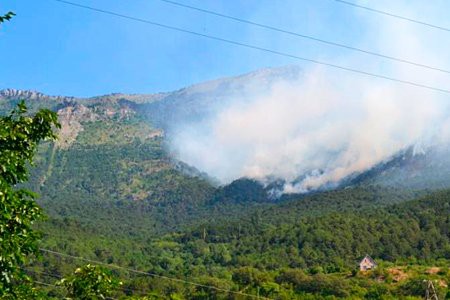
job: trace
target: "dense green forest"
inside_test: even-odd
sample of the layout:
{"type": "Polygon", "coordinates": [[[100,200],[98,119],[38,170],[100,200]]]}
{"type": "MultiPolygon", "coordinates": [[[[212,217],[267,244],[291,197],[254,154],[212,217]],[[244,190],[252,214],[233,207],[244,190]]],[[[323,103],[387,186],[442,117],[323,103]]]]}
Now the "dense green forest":
{"type": "MultiPolygon", "coordinates": [[[[306,208],[303,216],[298,214],[298,207],[302,201],[308,202],[319,201],[325,208],[335,193],[337,200],[344,196],[357,202],[358,197],[371,195],[369,191],[359,188],[314,195],[278,206],[254,207],[249,215],[227,220],[216,219],[204,220],[188,229],[155,237],[134,236],[122,231],[120,224],[116,224],[116,235],[114,239],[93,228],[83,227],[76,223],[51,221],[43,224],[45,233],[44,247],[73,255],[160,275],[183,279],[234,291],[245,291],[251,294],[280,299],[304,299],[305,295],[319,298],[327,296],[381,299],[381,295],[387,295],[393,299],[405,295],[421,297],[425,291],[420,279],[434,279],[442,281],[441,293],[445,294],[445,286],[450,278],[449,264],[450,258],[450,191],[437,192],[419,199],[377,208],[370,204],[356,211],[351,209],[319,214],[316,206],[309,215],[306,208]],[[381,265],[373,272],[363,273],[356,272],[358,260],[369,252],[381,265]],[[429,274],[430,267],[437,268],[435,273],[429,274]]],[[[163,297],[186,297],[190,299],[226,298],[232,296],[225,293],[141,275],[130,274],[116,269],[116,275],[127,280],[122,293],[142,295],[142,291],[151,291],[163,297]]],[[[38,273],[44,270],[61,277],[83,262],[45,253],[43,260],[34,270],[39,278],[47,280],[52,278],[38,273]]]]}
{"type": "MultiPolygon", "coordinates": [[[[290,194],[273,197],[270,190],[274,186],[265,186],[254,180],[243,178],[224,186],[217,185],[214,180],[175,159],[167,149],[164,134],[140,116],[106,115],[104,106],[97,104],[87,107],[98,115],[94,118],[79,108],[84,115],[77,120],[76,110],[66,121],[63,114],[60,141],[41,144],[27,187],[41,195],[37,201],[49,217],[34,226],[43,233],[41,258],[33,264],[22,266],[27,273],[38,282],[51,285],[38,286],[44,298],[61,299],[65,288],[54,284],[88,262],[104,264],[123,285],[116,288],[114,298],[185,299],[250,299],[250,295],[275,299],[378,299],[421,298],[425,292],[424,280],[434,280],[441,297],[447,297],[447,286],[450,281],[450,190],[434,191],[376,184],[376,180],[363,181],[332,190],[303,194],[290,194]],[[357,272],[358,261],[368,253],[380,264],[374,271],[357,272]],[[63,129],[81,127],[75,136],[63,129]]],[[[68,103],[60,105],[62,109],[72,109],[68,103]]]]}

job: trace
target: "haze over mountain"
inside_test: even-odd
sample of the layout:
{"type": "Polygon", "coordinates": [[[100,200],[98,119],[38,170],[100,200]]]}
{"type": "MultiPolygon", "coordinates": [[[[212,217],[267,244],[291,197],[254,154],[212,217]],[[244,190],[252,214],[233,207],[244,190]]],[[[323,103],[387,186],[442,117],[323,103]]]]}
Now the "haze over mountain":
{"type": "MultiPolygon", "coordinates": [[[[117,94],[81,99],[61,97],[47,97],[38,93],[2,91],[3,99],[16,100],[22,96],[54,109],[67,109],[61,113],[68,118],[77,111],[76,126],[65,126],[69,143],[76,140],[78,131],[83,129],[83,117],[94,121],[118,115],[120,119],[131,114],[164,134],[163,144],[168,156],[195,168],[222,184],[227,184],[242,177],[254,178],[266,185],[276,181],[281,191],[287,193],[302,193],[318,189],[335,187],[375,167],[386,164],[405,153],[445,153],[444,149],[450,139],[450,104],[446,94],[385,79],[397,77],[400,81],[444,89],[448,84],[447,74],[409,64],[366,57],[356,52],[341,52],[336,49],[331,58],[310,56],[315,59],[372,74],[380,74],[384,79],[323,67],[311,66],[265,69],[239,76],[208,81],[175,91],[149,95],[135,95],[117,94]],[[75,110],[69,108],[76,104],[75,110]]],[[[381,20],[371,15],[356,15],[362,34],[354,42],[353,46],[400,59],[443,68],[450,61],[445,40],[433,31],[391,18],[381,20]],[[422,43],[425,36],[428,42],[422,43]]],[[[400,12],[417,14],[416,5],[399,2],[400,12]]],[[[442,16],[442,11],[428,5],[429,15],[442,16]]],[[[400,175],[389,173],[399,182],[403,182],[400,175]]],[[[14,101],[4,106],[11,109],[14,101]]],[[[300,48],[291,53],[303,53],[300,48]]]]}
{"type": "Polygon", "coordinates": [[[450,164],[447,143],[449,128],[448,116],[436,99],[429,100],[420,92],[405,102],[403,93],[389,85],[374,86],[364,92],[347,95],[341,92],[341,86],[333,78],[329,78],[320,70],[306,71],[294,66],[266,69],[235,77],[214,80],[198,84],[172,92],[148,95],[114,94],[83,99],[63,96],[47,96],[42,93],[9,89],[0,91],[1,111],[8,111],[21,99],[25,99],[33,111],[40,107],[48,107],[59,112],[62,126],[58,148],[69,149],[79,145],[83,135],[89,134],[88,143],[124,144],[137,139],[151,141],[160,138],[164,160],[190,174],[224,184],[243,177],[256,179],[266,186],[276,189],[276,193],[299,193],[364,182],[431,188],[447,187],[450,164]],[[109,138],[102,138],[105,130],[111,130],[109,138]],[[410,108],[413,101],[414,109],[410,108]]]}

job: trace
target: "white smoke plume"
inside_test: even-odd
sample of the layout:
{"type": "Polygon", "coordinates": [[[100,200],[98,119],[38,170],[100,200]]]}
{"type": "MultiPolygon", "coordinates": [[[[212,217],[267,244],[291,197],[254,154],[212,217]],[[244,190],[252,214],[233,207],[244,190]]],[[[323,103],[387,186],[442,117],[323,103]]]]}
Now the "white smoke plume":
{"type": "MultiPolygon", "coordinates": [[[[449,114],[450,95],[370,77],[318,66],[303,67],[301,79],[293,81],[273,81],[265,95],[247,95],[243,98],[230,101],[205,121],[184,125],[178,128],[172,142],[172,148],[181,159],[225,183],[241,177],[255,178],[265,182],[270,178],[282,179],[286,181],[284,192],[303,192],[326,185],[335,184],[350,175],[362,172],[413,145],[428,145],[433,141],[447,141],[450,136],[449,114]]],[[[388,18],[372,15],[355,10],[355,18],[359,18],[367,33],[367,40],[359,41],[358,46],[443,68],[450,67],[450,42],[443,43],[442,32],[434,32],[416,25],[388,18]]],[[[352,53],[346,56],[330,57],[322,59],[380,74],[443,88],[450,88],[450,75],[352,53]]],[[[396,7],[389,6],[387,1],[376,2],[381,7],[389,7],[409,16],[420,18],[420,8],[403,5],[398,2],[396,7]]],[[[432,20],[444,20],[441,18],[428,17],[432,20]]],[[[438,5],[436,11],[427,13],[439,14],[438,5]]],[[[450,34],[444,38],[450,40],[450,34]]]]}

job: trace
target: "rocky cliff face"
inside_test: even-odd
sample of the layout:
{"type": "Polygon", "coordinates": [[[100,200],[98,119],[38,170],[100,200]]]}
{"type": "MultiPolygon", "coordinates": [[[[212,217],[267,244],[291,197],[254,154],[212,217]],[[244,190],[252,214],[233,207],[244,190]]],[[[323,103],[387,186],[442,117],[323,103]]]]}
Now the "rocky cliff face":
{"type": "MultiPolygon", "coordinates": [[[[10,89],[0,90],[0,111],[10,111],[20,99],[25,101],[31,112],[41,108],[48,108],[57,112],[59,117],[61,128],[58,133],[59,138],[56,144],[57,147],[66,149],[75,142],[78,136],[84,129],[87,124],[94,122],[111,121],[111,122],[129,120],[135,116],[137,112],[132,108],[133,102],[128,99],[137,99],[140,101],[147,96],[139,95],[133,95],[115,94],[90,98],[86,99],[80,98],[60,96],[50,96],[39,92],[33,91],[10,89]]],[[[153,99],[158,97],[156,95],[153,99]]]]}
{"type": "Polygon", "coordinates": [[[65,148],[69,147],[76,139],[78,135],[83,129],[82,122],[91,122],[99,119],[99,116],[84,105],[75,103],[74,105],[67,106],[63,108],[58,110],[58,115],[61,128],[58,133],[59,138],[56,143],[57,147],[65,148]]]}

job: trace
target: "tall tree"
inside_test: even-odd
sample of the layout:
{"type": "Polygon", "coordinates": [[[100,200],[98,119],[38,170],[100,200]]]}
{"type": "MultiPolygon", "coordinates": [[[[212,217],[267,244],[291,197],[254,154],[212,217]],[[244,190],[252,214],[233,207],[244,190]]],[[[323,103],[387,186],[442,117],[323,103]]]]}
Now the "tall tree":
{"type": "Polygon", "coordinates": [[[76,269],[73,275],[66,277],[58,283],[67,289],[67,299],[91,300],[104,299],[108,299],[109,297],[122,283],[113,276],[110,271],[99,266],[89,264],[85,266],[76,269]]]}
{"type": "Polygon", "coordinates": [[[42,209],[35,203],[36,194],[17,185],[28,180],[28,168],[33,162],[33,157],[39,142],[45,140],[52,140],[56,138],[53,129],[60,126],[58,122],[56,113],[45,109],[39,111],[33,116],[27,115],[27,109],[25,103],[21,102],[11,114],[0,118],[0,271],[0,298],[20,299],[29,297],[24,295],[30,291],[29,279],[24,273],[20,266],[28,262],[31,256],[39,253],[37,243],[41,235],[32,228],[32,224],[43,216],[42,209]]]}
{"type": "Polygon", "coordinates": [[[0,23],[3,23],[5,21],[9,21],[14,15],[15,17],[15,13],[10,11],[11,12],[9,12],[2,16],[0,16],[0,23]]]}

